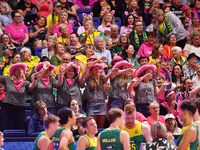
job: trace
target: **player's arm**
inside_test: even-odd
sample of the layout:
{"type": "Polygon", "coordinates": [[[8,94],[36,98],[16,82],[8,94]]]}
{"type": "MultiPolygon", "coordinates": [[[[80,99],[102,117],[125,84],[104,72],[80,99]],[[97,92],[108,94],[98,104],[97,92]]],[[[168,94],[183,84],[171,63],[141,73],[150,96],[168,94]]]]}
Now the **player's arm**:
{"type": "Polygon", "coordinates": [[[193,127],[188,128],[185,132],[184,131],[183,137],[180,143],[179,147],[177,147],[177,150],[186,150],[188,146],[190,143],[195,141],[197,134],[197,130],[193,127]]]}
{"type": "Polygon", "coordinates": [[[89,143],[88,139],[84,136],[81,136],[78,141],[78,146],[77,150],[84,150],[88,147],[89,143]]]}
{"type": "Polygon", "coordinates": [[[40,150],[46,150],[50,142],[47,136],[44,135],[40,137],[37,142],[37,146],[38,146],[40,150]]]}
{"type": "Polygon", "coordinates": [[[174,138],[172,134],[170,134],[167,136],[167,140],[172,143],[173,143],[177,150],[186,150],[188,146],[190,143],[190,142],[194,142],[196,138],[197,134],[197,132],[195,128],[193,126],[192,128],[190,127],[187,129],[186,129],[183,135],[183,137],[179,145],[179,147],[176,146],[174,142],[174,138]]]}
{"type": "Polygon", "coordinates": [[[54,144],[52,139],[48,146],[46,150],[54,150],[54,144]]]}
{"type": "Polygon", "coordinates": [[[143,135],[146,141],[146,143],[153,141],[152,140],[151,134],[150,133],[150,129],[147,125],[143,124],[142,125],[142,129],[143,135]]]}
{"type": "Polygon", "coordinates": [[[98,134],[97,143],[97,150],[101,150],[100,139],[100,137],[101,133],[98,134]]]}
{"type": "Polygon", "coordinates": [[[68,145],[70,144],[70,140],[72,139],[72,135],[73,136],[71,131],[69,130],[66,131],[65,129],[64,131],[62,131],[60,138],[59,150],[67,150],[68,145]]]}
{"type": "Polygon", "coordinates": [[[130,139],[129,134],[125,131],[121,131],[120,134],[120,140],[123,145],[123,149],[126,150],[130,150],[130,139]]]}

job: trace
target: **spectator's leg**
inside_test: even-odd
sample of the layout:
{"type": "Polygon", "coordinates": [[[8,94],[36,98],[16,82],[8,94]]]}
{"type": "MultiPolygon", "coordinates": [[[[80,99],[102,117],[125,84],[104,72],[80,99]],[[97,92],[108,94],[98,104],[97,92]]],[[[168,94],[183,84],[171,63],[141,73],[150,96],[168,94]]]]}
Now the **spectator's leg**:
{"type": "Polygon", "coordinates": [[[42,47],[47,47],[47,42],[48,41],[44,40],[42,42],[42,47]]]}
{"type": "Polygon", "coordinates": [[[21,106],[14,106],[13,118],[14,124],[13,122],[14,126],[14,129],[26,129],[24,128],[25,120],[25,107],[21,106]]]}
{"type": "Polygon", "coordinates": [[[9,124],[10,124],[12,109],[13,110],[10,104],[4,103],[2,103],[1,113],[3,114],[1,114],[0,127],[1,131],[5,130],[9,128],[9,124]]]}
{"type": "Polygon", "coordinates": [[[42,41],[38,40],[33,44],[33,47],[42,47],[42,41]]]}

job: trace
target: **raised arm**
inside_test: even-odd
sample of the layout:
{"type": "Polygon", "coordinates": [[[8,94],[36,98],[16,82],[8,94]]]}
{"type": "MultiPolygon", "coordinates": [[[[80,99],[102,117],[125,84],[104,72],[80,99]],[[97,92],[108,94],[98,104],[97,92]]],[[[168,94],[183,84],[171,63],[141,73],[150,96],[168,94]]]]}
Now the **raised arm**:
{"type": "Polygon", "coordinates": [[[160,96],[161,95],[163,91],[165,86],[167,86],[171,84],[171,82],[165,81],[160,88],[157,86],[154,87],[155,94],[158,96],[160,96]]]}
{"type": "Polygon", "coordinates": [[[190,92],[189,97],[189,99],[194,98],[195,98],[195,96],[199,91],[200,93],[200,86],[195,88],[190,92]]]}
{"type": "Polygon", "coordinates": [[[140,82],[141,82],[145,79],[150,79],[151,78],[151,74],[149,74],[151,73],[147,74],[141,77],[137,77],[132,80],[131,83],[129,83],[127,87],[127,91],[130,92],[134,87],[138,86],[140,82]]]}

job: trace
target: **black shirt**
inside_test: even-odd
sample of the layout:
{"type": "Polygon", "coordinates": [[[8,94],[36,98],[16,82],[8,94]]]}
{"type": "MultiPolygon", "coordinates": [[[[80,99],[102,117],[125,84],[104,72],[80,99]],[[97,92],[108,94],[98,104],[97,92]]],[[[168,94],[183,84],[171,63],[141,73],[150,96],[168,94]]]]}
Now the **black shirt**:
{"type": "Polygon", "coordinates": [[[182,16],[182,6],[184,5],[180,5],[178,8],[176,7],[172,4],[172,6],[170,8],[173,13],[180,19],[182,16]]]}
{"type": "Polygon", "coordinates": [[[26,7],[24,2],[19,2],[17,6],[17,9],[19,9],[23,11],[27,8],[30,8],[31,10],[29,13],[28,11],[25,17],[24,16],[24,21],[26,26],[30,26],[36,23],[37,19],[37,12],[39,12],[39,11],[36,5],[32,3],[31,2],[31,6],[30,7],[26,7]]]}

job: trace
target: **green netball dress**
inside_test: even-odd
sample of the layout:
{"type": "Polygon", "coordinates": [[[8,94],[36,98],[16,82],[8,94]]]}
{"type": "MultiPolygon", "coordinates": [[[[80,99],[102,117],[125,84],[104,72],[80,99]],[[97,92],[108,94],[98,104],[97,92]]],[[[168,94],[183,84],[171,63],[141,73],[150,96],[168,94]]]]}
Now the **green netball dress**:
{"type": "Polygon", "coordinates": [[[123,145],[120,140],[120,132],[123,130],[119,129],[106,129],[102,131],[100,136],[100,140],[101,148],[103,150],[123,150],[123,145]]]}
{"type": "Polygon", "coordinates": [[[36,138],[34,142],[34,146],[33,150],[40,150],[37,145],[37,142],[40,137],[44,135],[48,137],[48,138],[50,142],[50,139],[48,135],[46,135],[48,134],[44,132],[40,132],[38,136],[36,138]]]}
{"type": "Polygon", "coordinates": [[[95,137],[94,139],[90,138],[87,134],[83,135],[89,140],[89,146],[84,150],[96,150],[97,144],[97,138],[95,137]]]}
{"type": "MultiPolygon", "coordinates": [[[[55,150],[59,150],[59,148],[60,136],[63,130],[67,129],[69,128],[63,127],[58,129],[57,129],[55,133],[53,138],[54,148],[55,150]]],[[[68,145],[67,150],[75,150],[75,141],[73,137],[73,142],[69,144],[68,145]]]]}
{"type": "Polygon", "coordinates": [[[123,130],[129,133],[130,139],[130,146],[131,150],[139,150],[140,148],[141,143],[146,143],[146,141],[143,135],[142,128],[142,123],[138,121],[137,122],[137,126],[136,124],[135,128],[129,129],[124,126],[122,127],[122,131],[123,130]]]}
{"type": "Polygon", "coordinates": [[[182,132],[181,132],[177,142],[176,144],[178,147],[183,137],[184,132],[187,128],[192,126],[197,130],[197,134],[196,139],[195,141],[189,144],[186,150],[196,150],[198,147],[199,140],[197,139],[199,139],[199,135],[198,126],[194,124],[190,124],[190,125],[183,127],[182,128],[182,132]]]}

